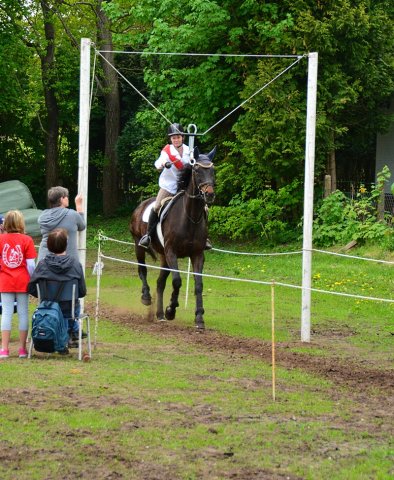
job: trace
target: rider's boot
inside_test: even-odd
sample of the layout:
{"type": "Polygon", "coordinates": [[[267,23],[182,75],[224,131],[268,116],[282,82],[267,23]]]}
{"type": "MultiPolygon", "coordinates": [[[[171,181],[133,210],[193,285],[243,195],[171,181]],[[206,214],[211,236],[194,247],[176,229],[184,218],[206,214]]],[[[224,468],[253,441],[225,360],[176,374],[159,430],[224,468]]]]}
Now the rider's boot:
{"type": "Polygon", "coordinates": [[[158,213],[152,208],[148,221],[147,232],[140,240],[138,244],[138,245],[143,247],[145,248],[149,248],[151,241],[151,236],[153,232],[156,227],[159,220],[158,213]]]}

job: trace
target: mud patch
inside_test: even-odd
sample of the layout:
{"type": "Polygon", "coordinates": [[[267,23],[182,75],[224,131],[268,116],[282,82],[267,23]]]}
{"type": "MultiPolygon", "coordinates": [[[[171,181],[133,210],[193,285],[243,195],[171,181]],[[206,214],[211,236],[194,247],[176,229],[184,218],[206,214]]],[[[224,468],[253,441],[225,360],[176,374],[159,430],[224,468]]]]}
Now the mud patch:
{"type": "MultiPolygon", "coordinates": [[[[394,370],[372,365],[368,365],[356,359],[340,358],[329,356],[320,356],[291,351],[300,344],[280,343],[276,345],[276,363],[287,369],[301,369],[314,375],[323,377],[340,386],[344,386],[355,390],[360,393],[366,390],[376,389],[387,397],[387,392],[393,391],[394,385],[394,370]]],[[[174,339],[201,347],[211,352],[222,351],[230,355],[245,355],[257,357],[266,362],[270,363],[272,358],[272,352],[270,343],[252,339],[233,337],[208,329],[203,333],[199,333],[192,327],[187,327],[171,322],[157,322],[153,320],[152,313],[146,316],[136,315],[121,309],[117,309],[112,307],[101,307],[101,316],[121,325],[127,325],[135,329],[161,337],[174,339]]],[[[322,341],[303,345],[304,349],[326,348],[322,341]]]]}

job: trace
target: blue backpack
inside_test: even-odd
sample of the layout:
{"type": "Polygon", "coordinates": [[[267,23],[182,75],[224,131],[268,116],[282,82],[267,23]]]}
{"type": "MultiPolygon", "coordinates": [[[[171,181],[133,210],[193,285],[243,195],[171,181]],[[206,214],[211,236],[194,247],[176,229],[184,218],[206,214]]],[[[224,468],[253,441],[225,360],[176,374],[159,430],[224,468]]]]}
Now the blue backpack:
{"type": "MultiPolygon", "coordinates": [[[[67,351],[69,335],[68,334],[68,322],[64,317],[58,302],[50,300],[42,300],[33,314],[32,319],[32,339],[34,347],[36,351],[50,353],[67,351]]],[[[62,283],[61,286],[55,298],[60,296],[63,285],[62,283]]]]}

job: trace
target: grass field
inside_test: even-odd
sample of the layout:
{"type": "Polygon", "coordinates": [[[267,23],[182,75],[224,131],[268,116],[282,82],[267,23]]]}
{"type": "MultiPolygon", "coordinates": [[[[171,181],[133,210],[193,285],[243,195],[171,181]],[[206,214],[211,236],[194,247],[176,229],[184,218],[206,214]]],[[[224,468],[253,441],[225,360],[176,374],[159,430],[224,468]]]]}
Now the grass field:
{"type": "MultiPolygon", "coordinates": [[[[300,290],[275,286],[276,370],[276,400],[272,395],[271,332],[271,286],[235,281],[240,278],[301,285],[301,256],[265,257],[246,257],[214,252],[207,252],[204,272],[233,279],[205,278],[204,283],[204,302],[207,331],[203,334],[194,332],[192,283],[185,306],[186,274],[175,322],[156,323],[153,309],[140,304],[140,285],[135,266],[106,259],[101,283],[96,345],[91,363],[77,362],[75,353],[68,357],[35,355],[30,361],[16,359],[16,321],[13,333],[13,357],[0,363],[0,459],[0,476],[5,479],[243,479],[390,479],[394,477],[392,439],[394,406],[393,337],[394,304],[312,293],[312,340],[310,344],[300,342],[300,290]]],[[[393,266],[316,254],[313,260],[313,286],[320,289],[393,299],[393,266]]],[[[96,277],[92,273],[97,251],[90,236],[86,274],[89,291],[86,304],[95,328],[96,277]]],[[[106,242],[103,248],[104,255],[133,260],[131,246],[106,242]]],[[[101,226],[107,235],[127,241],[127,220],[101,226]]],[[[358,250],[357,254],[394,260],[389,254],[370,249],[358,250]]],[[[149,276],[153,293],[157,272],[151,270],[149,276]]],[[[249,251],[248,246],[237,245],[231,249],[249,251]]],[[[181,262],[181,269],[187,269],[187,262],[181,262]]]]}

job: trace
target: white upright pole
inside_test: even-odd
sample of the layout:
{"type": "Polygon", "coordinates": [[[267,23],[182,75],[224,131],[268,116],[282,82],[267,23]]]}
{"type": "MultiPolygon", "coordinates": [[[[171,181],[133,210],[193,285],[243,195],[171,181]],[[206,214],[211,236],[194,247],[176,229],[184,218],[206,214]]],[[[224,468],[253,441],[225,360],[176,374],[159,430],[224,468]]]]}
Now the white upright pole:
{"type": "MultiPolygon", "coordinates": [[[[89,140],[90,101],[90,57],[91,41],[87,38],[81,38],[80,68],[80,105],[79,128],[79,144],[78,191],[83,197],[83,207],[85,222],[87,222],[88,179],[89,140]]],[[[86,261],[86,229],[79,233],[78,240],[79,258],[85,273],[86,261]]],[[[81,314],[83,311],[83,299],[81,299],[81,314]]]]}
{"type": "Polygon", "coordinates": [[[307,104],[306,136],[305,159],[304,192],[303,244],[302,273],[302,299],[301,342],[310,342],[311,319],[311,293],[312,261],[312,237],[313,215],[314,181],[315,147],[316,113],[317,88],[318,52],[313,52],[308,55],[308,71],[307,104]]]}
{"type": "MultiPolygon", "coordinates": [[[[80,67],[80,105],[79,128],[79,153],[78,186],[78,193],[83,196],[83,206],[85,221],[87,221],[87,202],[88,180],[89,135],[90,99],[90,53],[91,43],[90,39],[82,38],[81,41],[80,67]]],[[[86,230],[79,232],[79,254],[80,262],[85,270],[86,260],[86,230]]]]}

